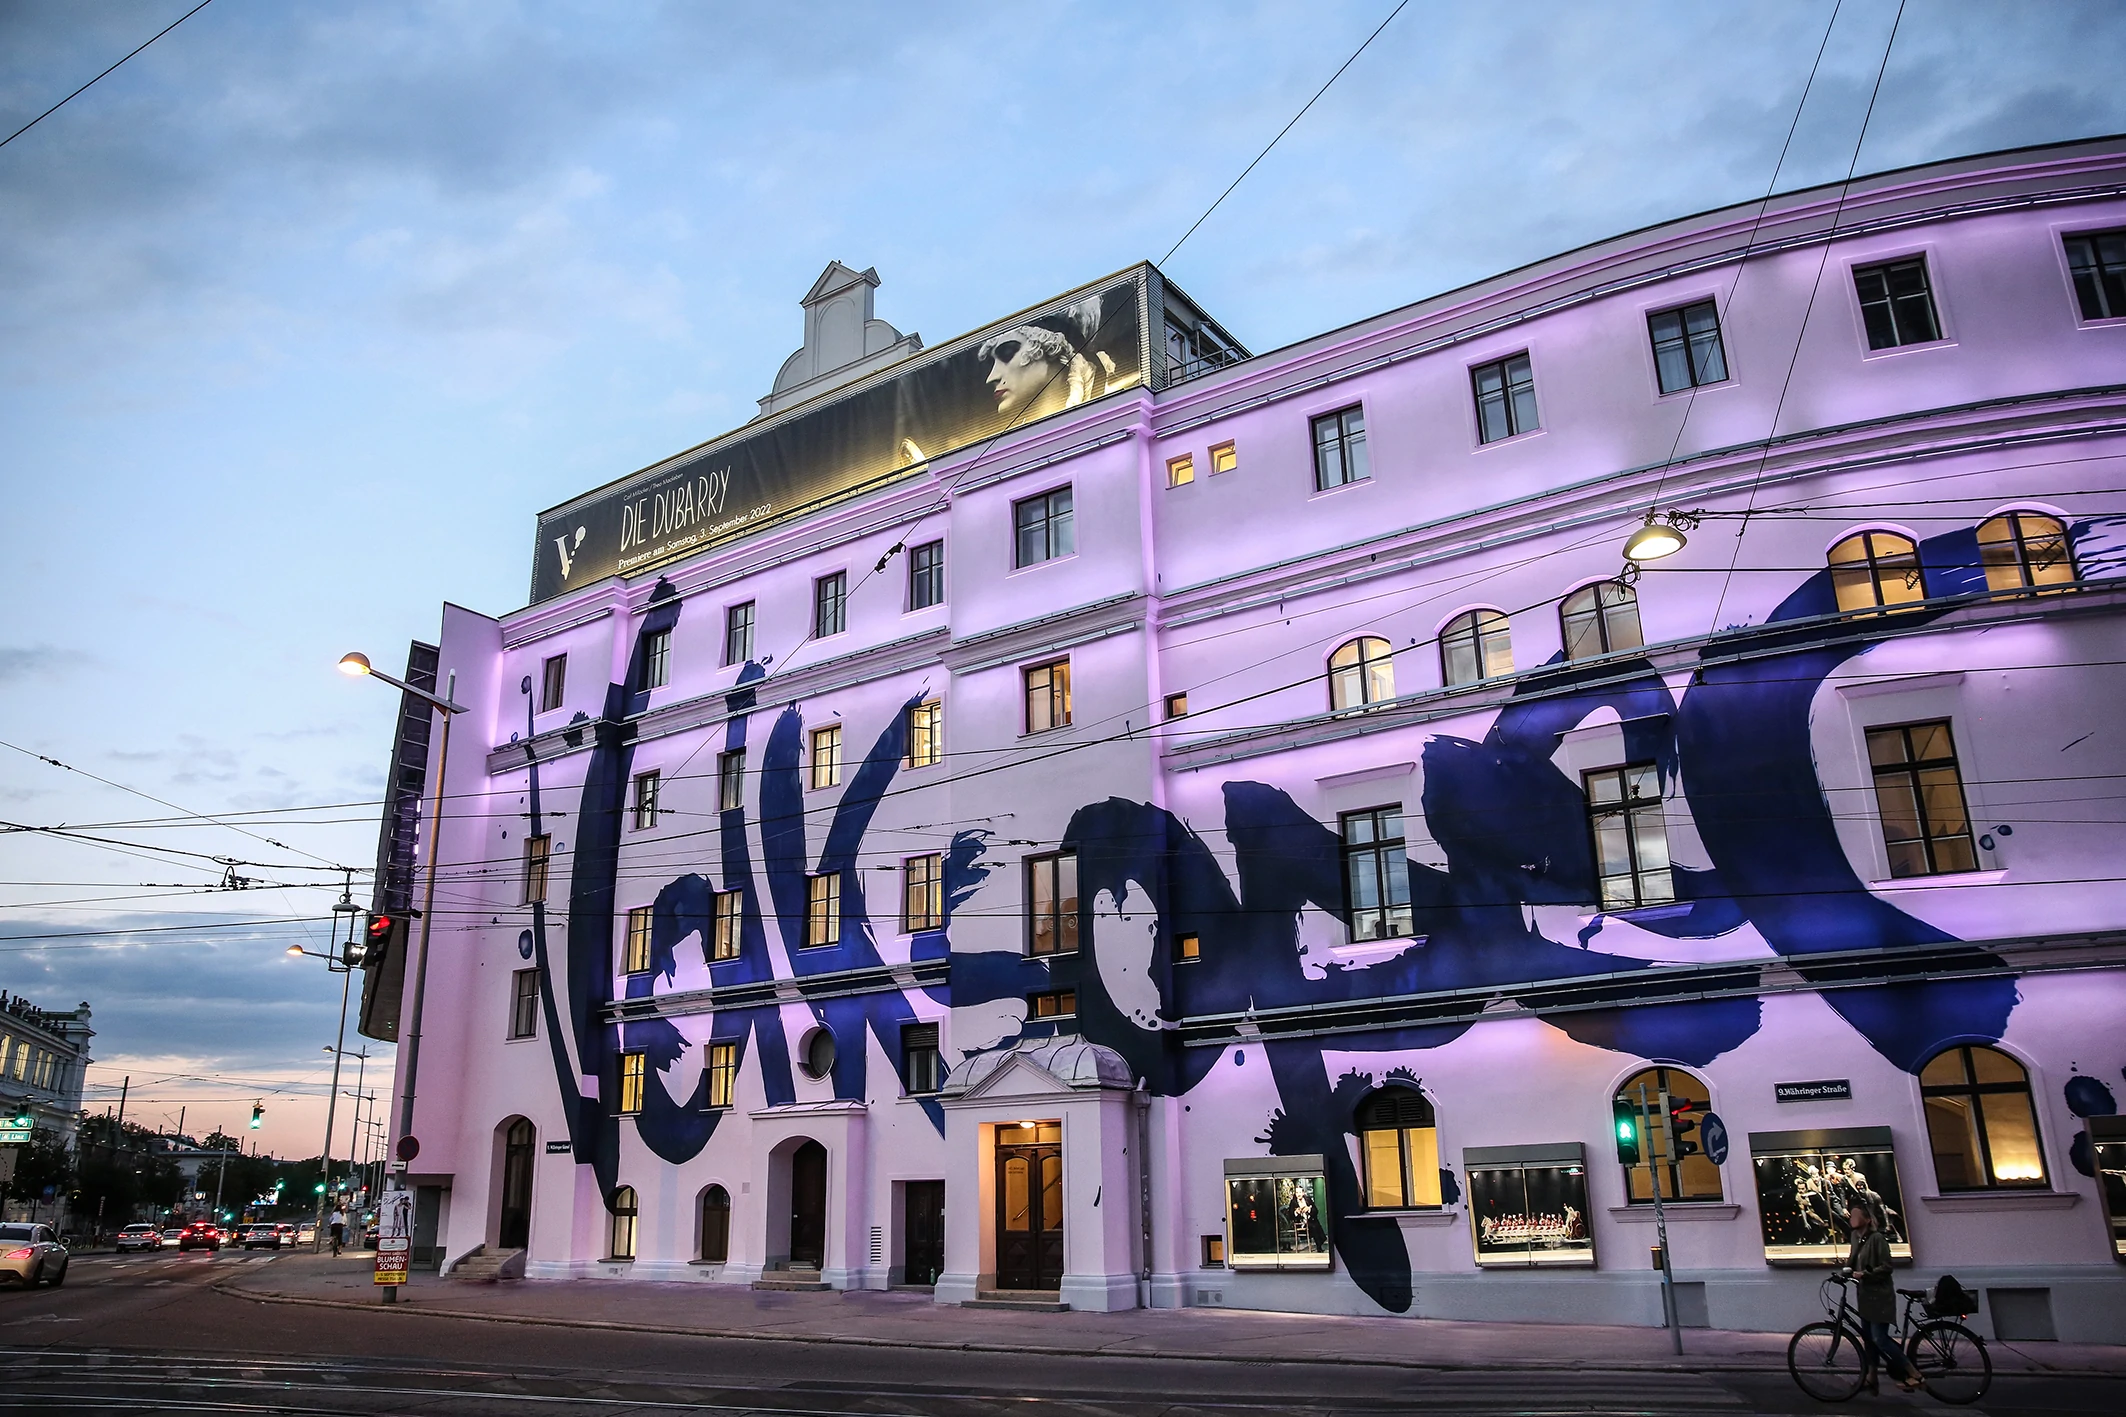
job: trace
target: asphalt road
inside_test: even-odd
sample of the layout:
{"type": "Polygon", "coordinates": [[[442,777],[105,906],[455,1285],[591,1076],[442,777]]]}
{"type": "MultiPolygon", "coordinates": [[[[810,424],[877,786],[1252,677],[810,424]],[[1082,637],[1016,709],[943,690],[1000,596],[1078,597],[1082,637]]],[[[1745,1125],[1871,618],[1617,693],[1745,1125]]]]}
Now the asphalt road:
{"type": "MultiPolygon", "coordinates": [[[[1819,1413],[1826,1410],[1801,1395],[1783,1372],[1443,1372],[1292,1362],[1209,1363],[1158,1359],[943,1352],[715,1339],[474,1321],[429,1314],[299,1306],[240,1298],[212,1287],[236,1267],[273,1263],[272,1255],[76,1256],[64,1288],[0,1292],[0,1412],[420,1414],[424,1417],[670,1413],[957,1417],[1008,1412],[1033,1417],[1282,1417],[1292,1414],[1649,1414],[1819,1413]]],[[[2116,1413],[2126,1409],[2126,1380],[2004,1376],[1978,1408],[1957,1409],[1899,1395],[1844,1404],[1842,1412],[1981,1412],[1996,1417],[2116,1413]]]]}

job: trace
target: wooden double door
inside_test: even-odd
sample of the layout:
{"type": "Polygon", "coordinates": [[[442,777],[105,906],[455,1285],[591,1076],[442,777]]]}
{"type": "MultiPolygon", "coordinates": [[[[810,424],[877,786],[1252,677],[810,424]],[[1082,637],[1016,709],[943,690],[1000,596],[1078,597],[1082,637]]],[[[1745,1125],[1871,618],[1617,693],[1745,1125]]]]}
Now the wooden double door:
{"type": "Polygon", "coordinates": [[[909,1181],[904,1188],[903,1240],[904,1246],[903,1282],[912,1285],[934,1285],[942,1272],[944,1256],[944,1181],[909,1181]]]}
{"type": "Polygon", "coordinates": [[[519,1118],[506,1129],[505,1137],[497,1249],[503,1250],[524,1249],[528,1243],[536,1134],[533,1124],[527,1119],[519,1118]]]}
{"type": "Polygon", "coordinates": [[[1064,1262],[1064,1223],[1060,1122],[999,1125],[996,1130],[995,1164],[997,1285],[1000,1289],[1056,1291],[1060,1285],[1064,1262]]]}
{"type": "Polygon", "coordinates": [[[823,1265],[826,1223],[827,1175],[827,1151],[816,1141],[807,1140],[791,1155],[790,1166],[792,1209],[789,1236],[789,1267],[817,1269],[823,1265]]]}

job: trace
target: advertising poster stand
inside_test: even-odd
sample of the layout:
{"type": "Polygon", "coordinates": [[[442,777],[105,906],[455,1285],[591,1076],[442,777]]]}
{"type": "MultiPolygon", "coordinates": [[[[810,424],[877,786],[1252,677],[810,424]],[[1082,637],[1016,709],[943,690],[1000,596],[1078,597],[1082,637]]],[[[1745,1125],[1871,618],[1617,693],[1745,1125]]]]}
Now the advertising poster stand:
{"type": "Polygon", "coordinates": [[[2114,1259],[2126,1264],[2126,1116],[2092,1116],[2084,1119],[2086,1133],[2106,1225],[2108,1245],[2114,1259]]]}
{"type": "Polygon", "coordinates": [[[377,1219],[378,1235],[374,1280],[375,1285],[383,1287],[382,1303],[397,1302],[399,1287],[409,1282],[414,1194],[409,1190],[395,1189],[384,1193],[380,1200],[377,1219]]]}

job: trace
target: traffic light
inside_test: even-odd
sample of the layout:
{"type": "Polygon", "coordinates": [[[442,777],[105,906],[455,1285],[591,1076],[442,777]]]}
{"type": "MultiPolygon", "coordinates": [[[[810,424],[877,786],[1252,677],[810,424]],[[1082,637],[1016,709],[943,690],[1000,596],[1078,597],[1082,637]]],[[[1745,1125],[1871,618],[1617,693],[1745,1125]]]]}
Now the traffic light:
{"type": "Polygon", "coordinates": [[[263,1110],[262,1102],[255,1102],[249,1124],[250,1129],[258,1129],[262,1126],[263,1110]]]}
{"type": "Polygon", "coordinates": [[[326,1189],[325,1183],[321,1181],[315,1185],[314,1192],[318,1194],[323,1194],[326,1189]]]}
{"type": "Polygon", "coordinates": [[[1613,1098],[1613,1131],[1619,1163],[1628,1166],[1638,1165],[1641,1160],[1641,1119],[1635,1105],[1624,1097],[1613,1098]]]}
{"type": "Polygon", "coordinates": [[[406,916],[371,911],[367,916],[361,939],[350,948],[348,962],[351,967],[363,968],[382,963],[394,948],[403,948],[407,926],[406,916]]]}
{"type": "Polygon", "coordinates": [[[1689,1099],[1669,1098],[1664,1094],[1665,1111],[1664,1118],[1667,1131],[1668,1153],[1674,1161],[1701,1151],[1698,1141],[1690,1139],[1688,1134],[1697,1130],[1696,1104],[1689,1099]]]}

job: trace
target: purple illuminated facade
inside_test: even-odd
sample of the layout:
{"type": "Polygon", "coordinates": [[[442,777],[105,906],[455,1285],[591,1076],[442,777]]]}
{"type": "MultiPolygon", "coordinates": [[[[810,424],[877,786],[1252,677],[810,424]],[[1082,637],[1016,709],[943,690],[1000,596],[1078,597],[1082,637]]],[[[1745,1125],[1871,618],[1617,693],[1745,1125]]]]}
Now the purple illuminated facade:
{"type": "MultiPolygon", "coordinates": [[[[1030,318],[968,349],[999,368],[1050,345],[1085,397],[955,453],[920,449],[856,492],[494,618],[446,606],[439,660],[464,705],[449,766],[415,1118],[421,1249],[509,1273],[860,1288],[929,1284],[940,1304],[1042,1294],[1078,1308],[1201,1305],[1425,1317],[1663,1322],[1650,1187],[1660,1184],[1683,1321],[1775,1330],[1805,1321],[1854,1202],[1876,1210],[1919,1281],[1948,1270],[1983,1297],[1987,1333],[2126,1343],[2126,1280],[2110,1215],[2126,1206],[2113,1122],[2126,1080],[2121,703],[2126,685],[2126,141],[2108,140],[1936,164],[1680,220],[1575,251],[1262,356],[1144,315],[1138,376],[1064,323],[1030,318]],[[1611,1134],[1643,1082],[1710,1155],[1675,1156],[1656,1118],[1629,1173],[1611,1134]],[[1687,544],[1627,575],[1621,547],[1653,512],[1687,544]]],[[[871,277],[833,266],[808,300],[805,403],[764,401],[763,429],[874,388],[918,348],[870,316],[871,277]],[[871,332],[840,367],[813,335],[835,323],[871,332]]],[[[564,506],[540,533],[583,555],[564,506]]]]}

